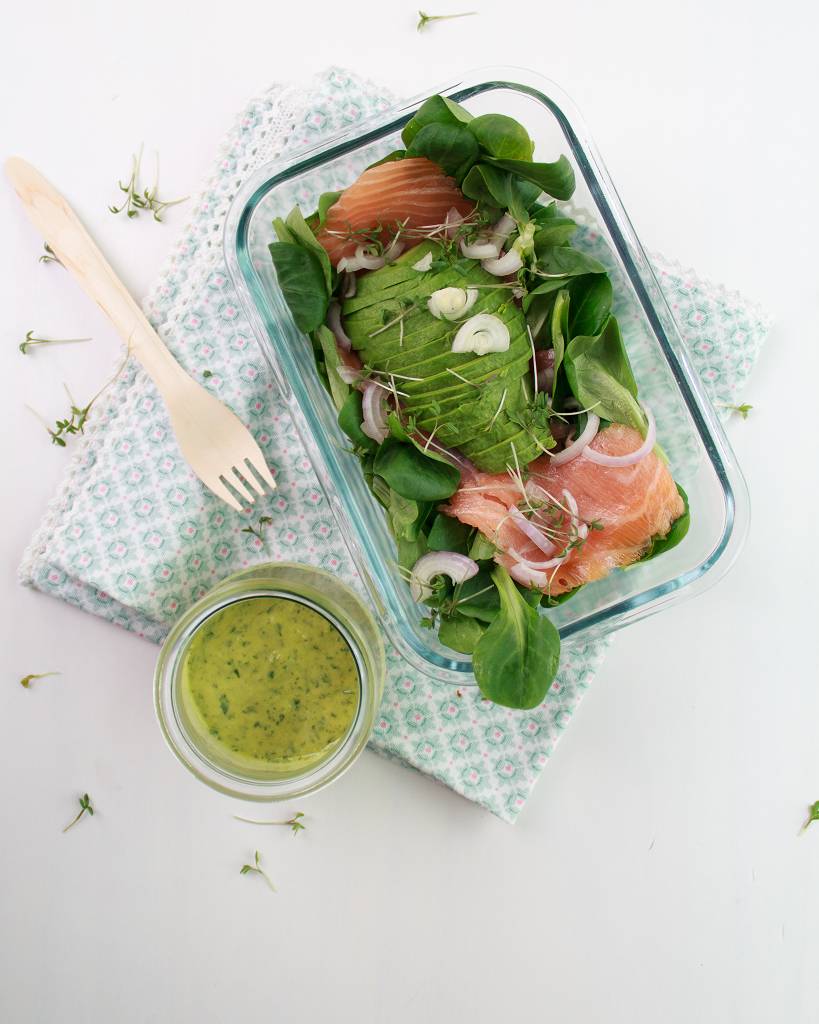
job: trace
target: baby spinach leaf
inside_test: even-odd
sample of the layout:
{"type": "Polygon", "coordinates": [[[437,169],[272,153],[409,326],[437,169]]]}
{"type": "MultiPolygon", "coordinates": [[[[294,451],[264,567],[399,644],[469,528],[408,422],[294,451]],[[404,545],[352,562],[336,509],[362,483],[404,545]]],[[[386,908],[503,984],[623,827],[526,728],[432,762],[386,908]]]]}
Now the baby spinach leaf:
{"type": "Polygon", "coordinates": [[[572,392],[584,407],[591,408],[602,419],[631,426],[645,434],[645,419],[636,397],[637,389],[615,317],[610,316],[602,333],[594,337],[576,336],[567,346],[564,361],[566,376],[572,392]]]}
{"type": "Polygon", "coordinates": [[[316,213],[308,219],[312,222],[315,218],[315,227],[320,227],[324,225],[330,208],[338,201],[342,194],[341,190],[323,193],[319,196],[316,213]]]}
{"type": "Polygon", "coordinates": [[[543,273],[555,278],[562,277],[570,277],[588,274],[606,274],[606,268],[598,261],[584,253],[570,246],[559,245],[540,249],[537,254],[537,269],[543,273]]]}
{"type": "Polygon", "coordinates": [[[439,501],[449,497],[455,492],[460,481],[460,472],[454,465],[427,457],[413,445],[403,443],[388,438],[379,448],[374,463],[374,471],[384,479],[392,489],[405,497],[420,501],[439,501]]]}
{"type": "Polygon", "coordinates": [[[558,377],[558,373],[564,358],[567,339],[569,335],[569,317],[570,297],[568,289],[561,289],[557,294],[552,312],[551,327],[552,346],[555,354],[552,393],[554,399],[558,377]]]}
{"type": "Polygon", "coordinates": [[[559,200],[569,200],[575,189],[575,177],[573,169],[566,157],[561,155],[558,160],[552,163],[536,163],[518,159],[499,159],[491,156],[485,159],[495,166],[508,171],[536,185],[543,191],[559,200]]]}
{"type": "Polygon", "coordinates": [[[323,323],[316,329],[315,333],[321,346],[325,362],[330,390],[336,409],[340,412],[344,407],[351,390],[349,385],[342,380],[337,371],[341,362],[338,352],[334,335],[323,323]]]}
{"type": "Polygon", "coordinates": [[[426,540],[422,532],[415,539],[411,540],[403,538],[397,538],[396,543],[398,558],[398,564],[406,570],[411,571],[416,562],[427,552],[426,540]]]}
{"type": "Polygon", "coordinates": [[[649,548],[637,564],[647,561],[676,547],[685,537],[690,526],[690,511],[688,498],[686,493],[680,485],[676,484],[679,493],[683,500],[684,508],[682,515],[675,520],[665,537],[653,537],[649,548]]]}
{"type": "Polygon", "coordinates": [[[539,189],[530,183],[517,178],[486,163],[477,163],[470,170],[462,182],[461,188],[465,195],[483,204],[507,210],[519,223],[529,220],[528,209],[539,193],[539,189]]]}
{"type": "Polygon", "coordinates": [[[531,161],[534,145],[527,132],[521,124],[510,117],[500,114],[485,114],[474,118],[468,123],[468,127],[483,150],[493,157],[518,161],[531,161]]]}
{"type": "MultiPolygon", "coordinates": [[[[601,332],[594,336],[574,336],[569,346],[572,358],[575,362],[581,355],[596,361],[636,399],[637,395],[637,387],[616,318],[610,314],[601,332]]],[[[606,415],[605,419],[613,419],[606,415]]]]}
{"type": "Polygon", "coordinates": [[[398,417],[395,412],[390,412],[387,417],[387,423],[391,436],[397,440],[411,442],[411,438],[398,417]]]}
{"type": "Polygon", "coordinates": [[[402,131],[402,139],[407,148],[423,127],[432,124],[442,124],[447,125],[463,123],[467,123],[472,120],[472,115],[457,103],[443,96],[435,95],[426,100],[402,131]]]}
{"type": "Polygon", "coordinates": [[[438,635],[440,642],[451,649],[466,654],[472,654],[486,628],[479,620],[461,615],[455,612],[441,618],[438,635]]]}
{"type": "Polygon", "coordinates": [[[362,431],[361,425],[363,421],[362,402],[362,393],[356,390],[351,390],[338,414],[338,424],[357,449],[374,451],[377,446],[376,442],[362,431]]]}
{"type": "Polygon", "coordinates": [[[576,230],[576,223],[570,218],[556,217],[537,229],[534,236],[534,242],[536,255],[555,246],[562,246],[569,241],[576,230]]]}
{"type": "Polygon", "coordinates": [[[270,244],[269,248],[276,271],[278,283],[296,324],[303,332],[310,332],[324,323],[329,303],[329,295],[322,265],[314,253],[298,244],[277,242],[270,244]]]}
{"type": "MultiPolygon", "coordinates": [[[[497,617],[500,607],[500,602],[497,590],[492,579],[491,570],[482,567],[477,574],[459,586],[456,608],[459,614],[489,623],[497,617]]],[[[476,559],[474,548],[469,552],[469,557],[476,559]]],[[[495,549],[491,546],[490,558],[495,549]]]]}
{"type": "Polygon", "coordinates": [[[311,229],[304,219],[298,206],[295,206],[287,216],[285,223],[294,241],[310,251],[316,256],[323,269],[328,294],[332,293],[333,287],[333,270],[328,254],[315,237],[311,229]]]}
{"type": "Polygon", "coordinates": [[[611,312],[612,298],[612,286],[607,274],[593,274],[573,279],[571,286],[571,304],[569,316],[567,339],[579,336],[597,336],[603,329],[611,312]]]}
{"type": "Polygon", "coordinates": [[[428,546],[430,550],[443,551],[451,551],[466,554],[468,549],[468,541],[473,529],[453,517],[438,513],[433,522],[428,534],[428,546]]]}
{"type": "Polygon", "coordinates": [[[476,561],[488,560],[494,556],[496,549],[495,545],[491,541],[478,531],[475,535],[474,539],[468,552],[469,557],[476,561]]]}
{"type": "Polygon", "coordinates": [[[505,569],[498,567],[491,573],[500,598],[500,612],[477,642],[473,655],[473,672],[483,695],[498,704],[514,708],[533,708],[542,702],[556,674],[559,662],[560,642],[559,633],[549,619],[541,615],[524,600],[505,569]]]}
{"type": "Polygon", "coordinates": [[[479,157],[479,145],[466,126],[459,124],[442,124],[434,123],[422,127],[409,144],[407,151],[409,157],[424,156],[442,168],[445,173],[460,181],[479,157]]]}
{"type": "Polygon", "coordinates": [[[414,500],[406,498],[390,488],[388,511],[389,520],[394,537],[400,539],[414,540],[418,538],[419,529],[418,525],[419,513],[418,505],[414,500]]]}

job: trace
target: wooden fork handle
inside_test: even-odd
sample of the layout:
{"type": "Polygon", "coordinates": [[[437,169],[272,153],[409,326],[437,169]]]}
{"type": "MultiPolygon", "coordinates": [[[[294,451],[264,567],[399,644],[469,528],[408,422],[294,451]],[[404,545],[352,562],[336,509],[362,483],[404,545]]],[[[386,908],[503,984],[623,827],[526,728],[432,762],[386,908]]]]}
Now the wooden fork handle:
{"type": "Polygon", "coordinates": [[[122,283],[65,199],[32,165],[18,157],[10,157],[5,164],[5,171],[32,221],[60,260],[90,297],[105,312],[129,347],[130,351],[140,362],[163,394],[180,375],[187,376],[150,325],[140,308],[122,283]]]}

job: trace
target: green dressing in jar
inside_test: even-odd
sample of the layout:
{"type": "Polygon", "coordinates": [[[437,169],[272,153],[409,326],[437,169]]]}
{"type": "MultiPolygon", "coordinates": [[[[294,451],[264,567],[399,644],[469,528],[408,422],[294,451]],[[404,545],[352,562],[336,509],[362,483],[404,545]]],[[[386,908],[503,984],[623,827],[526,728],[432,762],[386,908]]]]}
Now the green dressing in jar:
{"type": "Polygon", "coordinates": [[[227,757],[259,770],[304,768],[325,758],[345,737],[356,717],[360,700],[359,669],[349,643],[339,629],[324,615],[296,599],[274,596],[254,596],[235,601],[211,614],[193,634],[183,655],[181,669],[181,697],[193,722],[227,757]]]}

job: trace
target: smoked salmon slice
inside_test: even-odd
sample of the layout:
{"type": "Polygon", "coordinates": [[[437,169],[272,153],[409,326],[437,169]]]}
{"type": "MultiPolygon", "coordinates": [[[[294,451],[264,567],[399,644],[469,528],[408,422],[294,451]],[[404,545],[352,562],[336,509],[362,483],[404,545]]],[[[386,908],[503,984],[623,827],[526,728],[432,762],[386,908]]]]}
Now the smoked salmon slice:
{"type": "Polygon", "coordinates": [[[328,253],[334,265],[343,257],[353,255],[358,244],[365,244],[372,239],[366,233],[381,227],[380,241],[387,245],[394,236],[398,226],[405,222],[408,229],[421,229],[443,223],[449,210],[454,207],[464,218],[473,210],[474,204],[463,196],[454,179],[447,177],[438,166],[424,157],[411,157],[379,164],[364,171],[357,180],[344,191],[337,202],[329,208],[324,225],[316,233],[316,238],[328,253]]]}
{"type": "MultiPolygon", "coordinates": [[[[580,456],[560,466],[553,466],[550,456],[543,456],[529,466],[529,480],[565,507],[564,491],[569,492],[577,503],[580,520],[595,526],[581,544],[571,550],[563,562],[548,573],[548,591],[553,597],[608,575],[613,569],[635,563],[646,551],[653,537],[666,535],[676,519],[682,515],[685,507],[667,465],[653,452],[634,465],[623,467],[606,467],[580,456]]],[[[509,475],[490,476],[482,474],[479,485],[470,480],[441,510],[480,530],[499,549],[495,560],[511,570],[516,563],[509,550],[533,562],[542,562],[549,557],[522,531],[510,512],[509,475]]],[[[615,423],[597,435],[591,444],[594,449],[608,455],[622,455],[638,450],[643,441],[638,431],[615,423]]],[[[511,499],[517,504],[524,500],[519,486],[511,499]]],[[[568,515],[563,517],[564,529],[569,521],[568,515]]],[[[558,536],[558,547],[566,548],[558,536]]]]}

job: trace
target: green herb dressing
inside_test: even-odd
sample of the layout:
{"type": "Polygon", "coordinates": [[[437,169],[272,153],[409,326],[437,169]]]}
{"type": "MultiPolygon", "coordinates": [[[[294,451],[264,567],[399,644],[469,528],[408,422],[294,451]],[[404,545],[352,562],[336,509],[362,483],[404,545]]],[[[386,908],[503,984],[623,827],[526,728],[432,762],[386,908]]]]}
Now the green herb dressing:
{"type": "Polygon", "coordinates": [[[232,603],[211,615],[195,633],[183,657],[181,677],[183,699],[194,722],[230,757],[261,768],[305,766],[323,759],[346,734],[357,713],[360,696],[359,672],[353,652],[343,634],[324,616],[298,601],[282,597],[253,597],[232,603]]]}

